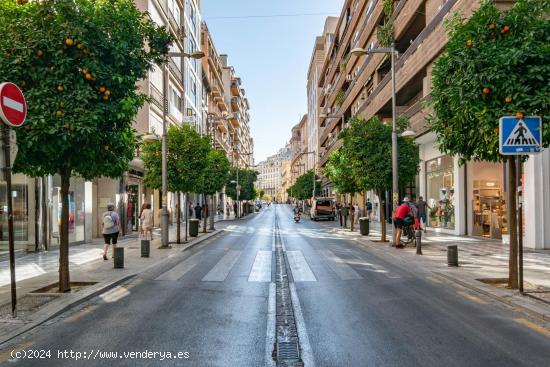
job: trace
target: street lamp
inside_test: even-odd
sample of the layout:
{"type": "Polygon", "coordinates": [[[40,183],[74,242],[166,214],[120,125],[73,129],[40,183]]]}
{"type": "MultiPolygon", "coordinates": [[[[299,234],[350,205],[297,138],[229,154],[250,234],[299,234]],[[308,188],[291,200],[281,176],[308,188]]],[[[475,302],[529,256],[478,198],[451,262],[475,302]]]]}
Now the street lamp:
{"type": "Polygon", "coordinates": [[[395,48],[395,43],[390,46],[391,47],[366,49],[360,48],[353,48],[350,53],[358,57],[376,53],[391,54],[391,77],[392,99],[392,194],[393,210],[396,209],[398,202],[398,148],[396,120],[396,89],[395,66],[395,59],[398,53],[398,52],[395,48]]]}
{"type": "MultiPolygon", "coordinates": [[[[167,205],[167,192],[168,188],[167,179],[167,127],[168,101],[167,97],[169,93],[168,88],[168,69],[165,63],[163,66],[163,105],[162,154],[162,197],[161,201],[162,205],[161,214],[161,248],[169,248],[169,215],[167,205]]],[[[168,57],[185,57],[193,59],[201,59],[206,55],[201,51],[195,51],[190,53],[180,52],[169,52],[168,57]]]]}

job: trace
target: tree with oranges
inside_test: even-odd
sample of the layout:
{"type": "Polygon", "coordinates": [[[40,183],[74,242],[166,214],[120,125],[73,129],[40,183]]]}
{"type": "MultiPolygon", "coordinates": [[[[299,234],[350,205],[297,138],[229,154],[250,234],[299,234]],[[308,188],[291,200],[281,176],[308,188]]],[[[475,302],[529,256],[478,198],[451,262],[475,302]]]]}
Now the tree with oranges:
{"type": "Polygon", "coordinates": [[[462,163],[471,160],[482,160],[496,162],[507,160],[512,184],[510,188],[508,201],[510,244],[510,263],[509,286],[517,289],[517,240],[515,210],[515,158],[499,155],[499,117],[513,115],[520,117],[539,114],[543,120],[543,144],[546,148],[550,143],[550,55],[548,47],[548,36],[550,32],[550,0],[519,0],[509,11],[502,11],[486,0],[468,21],[456,17],[449,22],[449,40],[445,54],[437,60],[433,72],[433,86],[432,93],[434,114],[430,120],[431,129],[436,133],[440,149],[448,154],[459,155],[462,163]]]}
{"type": "Polygon", "coordinates": [[[132,121],[147,97],[138,90],[136,83],[145,77],[154,64],[166,62],[171,36],[163,29],[155,25],[146,14],[139,11],[131,0],[48,0],[37,2],[28,2],[24,0],[0,0],[0,20],[4,35],[0,39],[0,74],[4,80],[13,82],[21,86],[28,102],[27,121],[24,128],[17,131],[18,153],[14,169],[33,177],[60,174],[62,207],[60,235],[59,291],[70,291],[69,263],[68,258],[69,181],[71,176],[80,176],[87,180],[97,177],[120,177],[127,169],[137,147],[132,121]]]}

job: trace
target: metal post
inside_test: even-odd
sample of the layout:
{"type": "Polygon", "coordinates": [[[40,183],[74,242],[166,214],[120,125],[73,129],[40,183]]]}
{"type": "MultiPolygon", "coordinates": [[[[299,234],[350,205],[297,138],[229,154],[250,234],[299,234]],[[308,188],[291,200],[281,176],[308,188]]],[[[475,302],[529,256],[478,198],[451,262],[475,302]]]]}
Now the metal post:
{"type": "MultiPolygon", "coordinates": [[[[397,208],[399,196],[398,191],[398,141],[397,137],[396,114],[396,91],[395,68],[395,54],[396,52],[394,43],[391,46],[391,76],[392,98],[392,201],[393,205],[392,206],[394,212],[397,208]]],[[[393,242],[395,245],[395,231],[393,231],[393,242]]]]}
{"type": "Polygon", "coordinates": [[[237,214],[236,212],[237,218],[240,218],[240,207],[239,196],[240,192],[239,179],[239,163],[237,159],[237,163],[236,182],[236,192],[237,210],[237,214]]]}
{"type": "Polygon", "coordinates": [[[523,227],[522,191],[523,186],[522,173],[522,167],[523,163],[520,155],[517,159],[518,168],[518,172],[519,182],[517,190],[518,194],[518,285],[520,294],[523,294],[524,290],[523,273],[523,227]]]}
{"type": "Polygon", "coordinates": [[[184,213],[185,219],[185,234],[184,243],[187,243],[188,241],[188,220],[189,222],[188,213],[189,210],[188,205],[188,193],[185,193],[184,200],[184,205],[185,209],[184,213]]]}
{"type": "Polygon", "coordinates": [[[7,201],[8,221],[8,238],[9,258],[11,289],[11,300],[12,316],[13,318],[17,317],[16,303],[17,303],[16,289],[15,268],[14,239],[14,228],[13,215],[12,194],[11,169],[10,148],[10,128],[6,125],[2,123],[2,136],[4,152],[4,176],[6,183],[6,189],[7,193],[6,197],[7,201]]]}
{"type": "Polygon", "coordinates": [[[416,243],[416,254],[418,255],[422,255],[422,230],[420,229],[415,231],[416,243]]]}
{"type": "Polygon", "coordinates": [[[168,189],[167,180],[167,130],[168,94],[168,71],[165,64],[163,67],[163,121],[162,144],[162,197],[161,201],[162,205],[161,214],[161,247],[165,248],[169,247],[169,236],[168,232],[169,216],[167,205],[167,193],[168,189]]]}

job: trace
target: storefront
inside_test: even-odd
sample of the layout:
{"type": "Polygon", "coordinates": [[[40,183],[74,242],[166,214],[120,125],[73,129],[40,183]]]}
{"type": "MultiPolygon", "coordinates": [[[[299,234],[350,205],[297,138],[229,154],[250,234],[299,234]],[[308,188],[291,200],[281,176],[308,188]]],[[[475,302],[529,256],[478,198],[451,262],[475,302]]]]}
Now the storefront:
{"type": "MultiPolygon", "coordinates": [[[[87,239],[85,234],[86,214],[86,184],[83,179],[75,177],[71,177],[70,181],[69,196],[68,200],[69,206],[69,243],[72,244],[84,243],[87,239]]],[[[50,193],[51,201],[50,211],[51,225],[51,244],[55,246],[59,245],[60,239],[61,213],[62,209],[61,186],[61,177],[55,174],[50,181],[51,183],[50,193]]]]}
{"type": "MultiPolygon", "coordinates": [[[[34,247],[34,229],[35,213],[34,209],[35,191],[35,180],[22,174],[14,174],[12,177],[12,190],[11,194],[12,198],[14,227],[14,240],[16,249],[25,250],[30,246],[34,247]]],[[[7,250],[8,246],[8,224],[7,189],[5,181],[0,181],[0,250],[7,250]]]]}
{"type": "Polygon", "coordinates": [[[426,201],[429,207],[429,212],[428,219],[430,227],[455,230],[455,188],[454,165],[454,160],[452,156],[444,155],[425,162],[426,178],[426,201]]]}
{"type": "Polygon", "coordinates": [[[504,181],[505,173],[505,167],[502,163],[479,162],[471,162],[467,164],[468,170],[468,212],[470,227],[469,234],[475,236],[481,236],[494,239],[501,239],[507,235],[506,208],[506,193],[504,181]]]}

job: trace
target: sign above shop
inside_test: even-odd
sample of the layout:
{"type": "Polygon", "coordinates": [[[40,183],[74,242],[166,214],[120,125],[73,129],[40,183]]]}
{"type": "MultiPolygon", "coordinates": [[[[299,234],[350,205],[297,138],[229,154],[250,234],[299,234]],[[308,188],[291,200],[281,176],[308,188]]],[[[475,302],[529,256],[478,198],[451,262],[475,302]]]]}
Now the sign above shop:
{"type": "Polygon", "coordinates": [[[535,116],[531,116],[520,118],[513,116],[504,116],[499,121],[499,152],[503,155],[511,155],[534,154],[541,152],[542,138],[542,122],[541,117],[535,116]]]}

